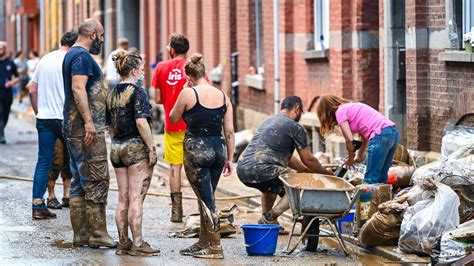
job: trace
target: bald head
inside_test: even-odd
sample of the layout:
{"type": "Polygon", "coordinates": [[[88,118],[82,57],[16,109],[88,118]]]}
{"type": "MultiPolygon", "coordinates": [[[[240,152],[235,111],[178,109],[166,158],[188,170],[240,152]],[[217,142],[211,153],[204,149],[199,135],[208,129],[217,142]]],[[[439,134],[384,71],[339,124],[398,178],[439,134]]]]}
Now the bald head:
{"type": "Polygon", "coordinates": [[[102,25],[98,20],[94,19],[86,19],[80,26],[78,31],[79,35],[76,45],[82,46],[87,49],[88,48],[90,53],[96,55],[100,53],[102,49],[102,45],[104,41],[104,29],[102,25]]]}
{"type": "Polygon", "coordinates": [[[3,59],[6,55],[7,43],[4,41],[0,41],[0,58],[3,59]]]}
{"type": "Polygon", "coordinates": [[[81,35],[85,37],[95,32],[103,32],[104,30],[102,25],[98,20],[94,19],[87,19],[80,25],[79,30],[79,35],[81,35]]]}

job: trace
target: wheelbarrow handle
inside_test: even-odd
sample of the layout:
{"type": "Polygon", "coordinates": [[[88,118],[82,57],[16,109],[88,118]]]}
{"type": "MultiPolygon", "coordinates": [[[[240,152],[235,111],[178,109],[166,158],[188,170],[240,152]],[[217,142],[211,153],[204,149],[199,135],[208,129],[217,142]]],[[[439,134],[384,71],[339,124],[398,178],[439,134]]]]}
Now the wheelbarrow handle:
{"type": "MultiPolygon", "coordinates": [[[[342,217],[345,217],[351,210],[356,201],[358,200],[360,192],[360,187],[358,187],[353,195],[353,196],[348,209],[346,209],[344,213],[343,212],[342,217]]],[[[348,193],[347,191],[346,193],[348,193]]]]}

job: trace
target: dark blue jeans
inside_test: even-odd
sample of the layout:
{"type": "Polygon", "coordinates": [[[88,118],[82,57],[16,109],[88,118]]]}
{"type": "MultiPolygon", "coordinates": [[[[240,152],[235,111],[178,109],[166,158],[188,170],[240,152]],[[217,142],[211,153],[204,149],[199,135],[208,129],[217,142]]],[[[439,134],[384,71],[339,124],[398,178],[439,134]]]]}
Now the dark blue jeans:
{"type": "Polygon", "coordinates": [[[32,209],[47,209],[43,199],[45,193],[47,189],[48,177],[52,164],[54,153],[56,140],[59,138],[64,142],[64,138],[62,132],[62,120],[56,119],[37,119],[36,123],[36,127],[38,131],[39,148],[38,149],[38,158],[34,174],[33,193],[33,200],[32,209]]]}
{"type": "Polygon", "coordinates": [[[387,175],[390,166],[391,166],[393,158],[397,148],[399,140],[399,134],[395,126],[391,126],[389,127],[383,128],[380,134],[376,135],[370,140],[368,145],[367,166],[365,177],[364,179],[366,183],[370,184],[383,183],[387,183],[388,176],[387,175]]]}

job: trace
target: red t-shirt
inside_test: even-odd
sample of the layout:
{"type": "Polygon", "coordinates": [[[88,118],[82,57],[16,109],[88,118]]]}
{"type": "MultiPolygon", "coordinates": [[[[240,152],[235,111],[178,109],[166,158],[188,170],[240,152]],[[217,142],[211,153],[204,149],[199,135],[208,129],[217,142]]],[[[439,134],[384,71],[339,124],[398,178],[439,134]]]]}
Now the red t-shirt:
{"type": "Polygon", "coordinates": [[[182,120],[175,124],[170,121],[169,115],[179,95],[187,81],[184,70],[184,66],[186,62],[186,59],[172,59],[159,63],[155,71],[152,81],[152,86],[160,91],[161,97],[165,112],[165,132],[182,132],[186,130],[186,123],[182,120]]]}

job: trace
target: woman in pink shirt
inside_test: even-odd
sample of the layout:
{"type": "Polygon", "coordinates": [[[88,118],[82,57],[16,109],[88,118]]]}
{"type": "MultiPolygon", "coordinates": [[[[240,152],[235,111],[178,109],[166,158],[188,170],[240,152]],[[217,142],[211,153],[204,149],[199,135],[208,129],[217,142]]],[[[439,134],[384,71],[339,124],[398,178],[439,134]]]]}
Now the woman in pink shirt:
{"type": "Polygon", "coordinates": [[[394,123],[379,112],[371,107],[363,103],[353,103],[347,100],[334,95],[326,94],[319,97],[316,109],[320,122],[320,132],[324,137],[338,125],[341,129],[343,135],[346,141],[346,146],[348,153],[348,158],[344,165],[351,167],[356,161],[360,161],[368,145],[367,163],[367,168],[364,180],[367,184],[382,183],[387,183],[387,173],[390,166],[399,141],[399,135],[394,123]],[[356,155],[353,143],[355,132],[361,136],[362,145],[356,155]]]}

